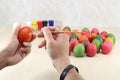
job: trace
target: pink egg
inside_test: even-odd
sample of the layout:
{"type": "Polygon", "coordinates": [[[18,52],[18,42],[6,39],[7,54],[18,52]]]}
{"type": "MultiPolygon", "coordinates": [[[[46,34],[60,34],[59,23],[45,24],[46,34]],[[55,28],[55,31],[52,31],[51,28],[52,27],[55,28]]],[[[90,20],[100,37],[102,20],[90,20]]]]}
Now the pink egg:
{"type": "Polygon", "coordinates": [[[103,43],[101,49],[102,49],[102,53],[105,54],[109,54],[112,50],[112,43],[111,43],[108,41],[107,41],[103,43]]]}
{"type": "Polygon", "coordinates": [[[99,30],[97,28],[93,28],[91,31],[91,33],[97,33],[95,34],[99,35],[99,30]]]}

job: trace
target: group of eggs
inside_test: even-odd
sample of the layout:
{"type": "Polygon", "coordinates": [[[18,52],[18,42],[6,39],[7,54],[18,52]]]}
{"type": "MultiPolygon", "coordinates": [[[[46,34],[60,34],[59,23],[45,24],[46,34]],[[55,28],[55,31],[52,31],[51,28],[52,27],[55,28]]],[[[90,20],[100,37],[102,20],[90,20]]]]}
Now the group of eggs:
{"type": "Polygon", "coordinates": [[[69,37],[69,55],[74,55],[76,57],[81,57],[85,56],[92,57],[96,55],[98,53],[109,54],[111,52],[114,45],[116,41],[115,36],[111,33],[109,33],[105,31],[100,32],[97,28],[92,28],[91,31],[86,27],[81,30],[81,32],[78,30],[77,29],[71,30],[71,28],[67,26],[68,27],[64,27],[63,30],[69,37]]]}
{"type": "MultiPolygon", "coordinates": [[[[92,57],[94,56],[98,53],[109,54],[111,52],[114,45],[116,41],[115,36],[111,33],[109,33],[105,31],[102,31],[101,34],[97,28],[92,28],[91,31],[86,27],[84,28],[80,31],[76,29],[72,30],[71,31],[70,27],[64,27],[63,30],[69,37],[69,55],[73,55],[72,54],[76,57],[82,57],[86,55],[87,56],[92,57]]],[[[33,33],[32,29],[28,26],[26,26],[22,27],[19,31],[18,35],[18,39],[20,43],[25,42],[29,42],[31,41],[33,37],[33,33]]]]}

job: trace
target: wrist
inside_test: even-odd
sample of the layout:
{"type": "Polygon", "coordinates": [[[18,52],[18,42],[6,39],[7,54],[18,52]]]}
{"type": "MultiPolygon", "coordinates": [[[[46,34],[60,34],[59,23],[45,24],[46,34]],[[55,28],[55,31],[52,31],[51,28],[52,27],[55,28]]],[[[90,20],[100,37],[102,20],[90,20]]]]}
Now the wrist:
{"type": "Polygon", "coordinates": [[[61,73],[64,69],[65,67],[71,64],[69,58],[69,56],[64,56],[59,58],[58,58],[54,60],[53,59],[53,64],[57,71],[61,74],[61,73]]]}
{"type": "Polygon", "coordinates": [[[71,64],[67,66],[62,72],[60,76],[60,80],[69,80],[70,77],[71,78],[76,76],[76,78],[70,79],[72,80],[76,80],[74,79],[79,80],[77,78],[79,72],[78,68],[71,64]],[[71,74],[72,72],[72,76],[71,74]],[[74,76],[73,77],[73,75],[74,75],[74,76]],[[67,78],[68,78],[68,79],[67,79],[67,78]]]}

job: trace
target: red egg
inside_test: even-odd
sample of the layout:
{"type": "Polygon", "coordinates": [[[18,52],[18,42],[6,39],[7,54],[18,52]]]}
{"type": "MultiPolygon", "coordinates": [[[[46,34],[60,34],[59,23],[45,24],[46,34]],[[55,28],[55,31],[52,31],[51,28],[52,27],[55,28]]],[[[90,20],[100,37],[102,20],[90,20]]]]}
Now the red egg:
{"type": "Polygon", "coordinates": [[[31,41],[33,36],[32,30],[29,26],[25,26],[21,28],[18,33],[18,39],[20,43],[25,42],[30,42],[31,41]]]}
{"type": "Polygon", "coordinates": [[[95,44],[91,43],[87,46],[87,48],[86,55],[90,57],[91,57],[95,56],[97,52],[97,48],[95,44]]]}
{"type": "Polygon", "coordinates": [[[83,35],[89,36],[89,32],[84,30],[84,31],[81,32],[82,36],[83,35]]]}
{"type": "Polygon", "coordinates": [[[99,30],[97,28],[93,28],[91,31],[91,33],[97,33],[95,34],[99,35],[99,30]]]}
{"type": "Polygon", "coordinates": [[[73,51],[73,47],[74,48],[77,43],[78,45],[78,40],[73,38],[72,40],[71,38],[69,45],[70,43],[70,47],[71,51],[73,51]]]}
{"type": "Polygon", "coordinates": [[[112,50],[112,43],[111,43],[108,41],[107,41],[103,43],[101,49],[102,49],[102,53],[105,54],[109,54],[112,50]]]}
{"type": "Polygon", "coordinates": [[[106,31],[102,31],[101,34],[102,36],[107,37],[108,33],[106,31]]]}

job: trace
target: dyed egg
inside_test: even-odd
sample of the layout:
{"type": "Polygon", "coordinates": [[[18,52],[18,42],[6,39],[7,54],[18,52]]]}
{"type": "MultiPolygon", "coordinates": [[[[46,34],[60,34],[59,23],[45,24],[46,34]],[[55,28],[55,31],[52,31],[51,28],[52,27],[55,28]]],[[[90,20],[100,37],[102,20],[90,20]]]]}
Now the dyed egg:
{"type": "Polygon", "coordinates": [[[88,38],[91,43],[94,38],[91,33],[88,35],[88,38]]]}
{"type": "Polygon", "coordinates": [[[81,35],[83,36],[79,37],[79,41],[80,43],[84,40],[88,40],[88,37],[85,35],[81,35]]]}
{"type": "Polygon", "coordinates": [[[94,39],[97,35],[96,33],[91,33],[91,35],[94,39]]]}
{"type": "Polygon", "coordinates": [[[102,37],[98,35],[98,36],[95,37],[96,40],[97,38],[100,42],[100,47],[102,45],[103,41],[102,37]]]}
{"type": "Polygon", "coordinates": [[[90,43],[89,40],[83,40],[82,42],[83,46],[84,44],[85,50],[90,43]]]}
{"type": "Polygon", "coordinates": [[[82,35],[81,34],[79,31],[80,30],[74,29],[72,30],[72,34],[74,34],[78,36],[78,37],[82,35]]]}
{"type": "Polygon", "coordinates": [[[71,28],[68,26],[67,26],[63,28],[63,32],[65,29],[69,29],[67,30],[71,31],[71,28]]]}
{"type": "Polygon", "coordinates": [[[101,49],[102,49],[102,53],[105,54],[109,54],[112,50],[112,44],[108,41],[107,41],[103,43],[101,49]]]}
{"type": "Polygon", "coordinates": [[[90,33],[90,30],[86,27],[82,29],[82,31],[86,31],[90,33]]]}
{"type": "Polygon", "coordinates": [[[71,41],[69,42],[71,51],[73,51],[73,47],[74,48],[77,43],[78,45],[78,40],[73,38],[74,39],[69,40],[71,41]]]}
{"type": "Polygon", "coordinates": [[[99,30],[97,28],[93,28],[91,31],[91,33],[97,33],[95,34],[99,35],[99,30]]]}
{"type": "Polygon", "coordinates": [[[80,33],[76,33],[76,34],[79,40],[79,37],[81,37],[81,33],[79,32],[80,33]]]}
{"type": "Polygon", "coordinates": [[[74,39],[78,39],[78,36],[76,34],[72,34],[74,35],[70,36],[69,41],[74,38],[74,39]]]}
{"type": "Polygon", "coordinates": [[[107,37],[111,37],[113,39],[114,45],[116,41],[116,40],[114,35],[110,33],[109,33],[107,37]]]}
{"type": "Polygon", "coordinates": [[[106,37],[105,36],[100,34],[99,36],[101,36],[104,41],[106,37]]]}
{"type": "Polygon", "coordinates": [[[97,52],[100,52],[100,41],[97,39],[95,39],[91,42],[95,44],[97,48],[97,52]]]}
{"type": "Polygon", "coordinates": [[[83,57],[85,53],[85,49],[83,44],[78,44],[74,47],[73,51],[73,55],[76,57],[83,57]]]}
{"type": "Polygon", "coordinates": [[[32,29],[30,27],[26,26],[24,27],[23,27],[19,30],[18,35],[18,39],[20,43],[25,42],[30,42],[32,40],[33,34],[32,29]]]}
{"type": "Polygon", "coordinates": [[[86,35],[88,38],[89,34],[87,31],[82,31],[81,33],[82,35],[86,35]]]}
{"type": "Polygon", "coordinates": [[[70,37],[72,34],[71,33],[68,29],[64,29],[64,32],[70,37]]]}
{"type": "Polygon", "coordinates": [[[114,44],[113,39],[110,37],[106,37],[108,38],[105,38],[104,42],[108,41],[112,43],[113,46],[114,44]]]}
{"type": "Polygon", "coordinates": [[[109,34],[105,31],[102,31],[101,34],[102,36],[107,37],[108,35],[109,34]]]}
{"type": "Polygon", "coordinates": [[[79,32],[79,30],[75,29],[72,30],[73,34],[76,34],[74,33],[79,32]]]}
{"type": "Polygon", "coordinates": [[[90,43],[87,47],[86,55],[90,57],[91,57],[95,56],[97,52],[97,48],[95,44],[94,43],[90,43]]]}

